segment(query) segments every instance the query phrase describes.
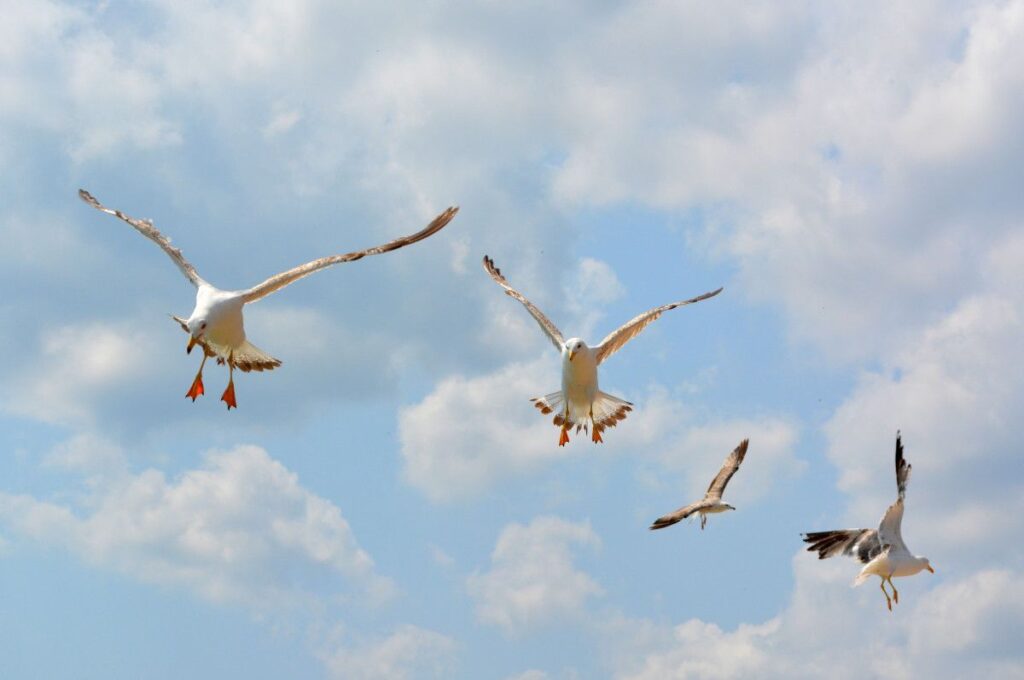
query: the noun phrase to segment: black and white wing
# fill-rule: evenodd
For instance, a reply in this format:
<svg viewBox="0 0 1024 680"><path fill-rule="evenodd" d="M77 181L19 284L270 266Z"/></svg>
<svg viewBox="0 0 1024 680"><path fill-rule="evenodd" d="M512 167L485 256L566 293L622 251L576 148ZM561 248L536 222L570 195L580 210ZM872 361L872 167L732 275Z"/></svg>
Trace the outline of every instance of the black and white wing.
<svg viewBox="0 0 1024 680"><path fill-rule="evenodd" d="M883 552L886 548L879 539L878 531L871 529L848 529L817 532L809 532L803 535L803 541L809 544L807 551L819 553L819 559L824 559L839 555L852 556L862 563L866 564Z"/></svg>
<svg viewBox="0 0 1024 680"><path fill-rule="evenodd" d="M720 470L709 486L704 498L711 500L714 499L720 499L726 487L733 475L737 472L745 457L750 439L744 439L726 458Z"/></svg>
<svg viewBox="0 0 1024 680"><path fill-rule="evenodd" d="M337 264L359 260L364 257L393 251L425 239L439 231L451 221L459 210L453 206L440 214L422 230L411 235L404 236L384 244L363 250L317 259L278 274L241 293L245 303L254 302L304 277L323 269Z"/></svg>
<svg viewBox="0 0 1024 680"><path fill-rule="evenodd" d="M561 332L533 303L511 286L495 265L493 260L485 255L483 259L483 266L492 278L505 290L506 294L521 302L537 322L555 346L561 353L565 341Z"/></svg>
<svg viewBox="0 0 1024 680"><path fill-rule="evenodd" d="M692 304L716 296L724 289L720 288L714 291L709 292L688 300L670 303L647 311L637 316L608 335L595 349L597 363L599 364L616 352L630 340L639 335L641 331L658 318L665 312L681 306Z"/></svg>
<svg viewBox="0 0 1024 680"><path fill-rule="evenodd" d="M896 441L895 462L895 466L898 494L900 501L904 498L911 471L911 466L904 458L901 438L901 434L898 430Z"/></svg>
<svg viewBox="0 0 1024 680"><path fill-rule="evenodd" d="M114 216L126 222L144 236L160 246L192 284L197 287L206 283L198 274L194 266L185 259L180 250L172 246L169 238L156 229L150 220L144 220L131 217L118 210L108 208L103 205L87 191L80 189L78 194L82 200L91 206L103 212Z"/></svg>
<svg viewBox="0 0 1024 680"><path fill-rule="evenodd" d="M663 516L655 520L649 528L653 530L661 529L670 526L683 520L707 505L707 500L702 500L678 509L671 513Z"/></svg>

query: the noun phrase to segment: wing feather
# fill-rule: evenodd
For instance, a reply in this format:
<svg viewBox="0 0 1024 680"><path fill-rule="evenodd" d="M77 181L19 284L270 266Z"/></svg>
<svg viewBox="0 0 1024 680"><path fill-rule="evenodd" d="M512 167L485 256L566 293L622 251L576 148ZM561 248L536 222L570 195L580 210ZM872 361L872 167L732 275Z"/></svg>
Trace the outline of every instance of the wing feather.
<svg viewBox="0 0 1024 680"><path fill-rule="evenodd" d="M522 303L551 340L557 349L561 352L565 341L561 332L539 309L524 296L511 286L495 265L493 260L485 255L483 261L484 268L494 280L505 290L506 294Z"/></svg>
<svg viewBox="0 0 1024 680"><path fill-rule="evenodd" d="M100 211L114 216L126 222L144 236L158 245L171 259L194 286L198 287L206 282L199 276L193 265L186 260L180 250L172 246L169 238L156 229L152 222L131 217L118 210L107 208L88 192L83 189L79 189L79 195L82 200L91 206Z"/></svg>
<svg viewBox="0 0 1024 680"><path fill-rule="evenodd" d="M673 512L663 516L654 521L649 528L653 530L661 529L677 523L693 514L706 505L706 501L702 500L680 508Z"/></svg>
<svg viewBox="0 0 1024 680"><path fill-rule="evenodd" d="M911 466L904 458L901 438L901 434L898 430L896 441L895 464L896 476L898 492L898 497L901 501L904 498L911 471Z"/></svg>
<svg viewBox="0 0 1024 680"><path fill-rule="evenodd" d="M819 553L819 559L826 559L840 554L853 557L862 563L867 564L885 549L880 540L877 531L872 529L848 529L805 533L803 540L810 545L806 550Z"/></svg>
<svg viewBox="0 0 1024 680"><path fill-rule="evenodd" d="M608 335L595 349L598 365L616 352L630 340L637 336L644 328L657 319L666 311L679 307L695 303L716 296L724 289L720 288L714 291L709 292L688 300L670 303L647 311L637 316Z"/></svg>
<svg viewBox="0 0 1024 680"><path fill-rule="evenodd" d="M384 244L363 250L321 258L314 260L273 276L242 293L244 303L254 302L302 278L322 269L338 264L358 260L364 257L389 252L416 243L438 232L452 220L458 211L458 207L453 206L437 216L428 226L412 235L404 236Z"/></svg>
<svg viewBox="0 0 1024 680"><path fill-rule="evenodd" d="M709 486L705 496L706 499L720 499L727 485L742 463L745 457L750 439L744 439L727 457L720 470Z"/></svg>

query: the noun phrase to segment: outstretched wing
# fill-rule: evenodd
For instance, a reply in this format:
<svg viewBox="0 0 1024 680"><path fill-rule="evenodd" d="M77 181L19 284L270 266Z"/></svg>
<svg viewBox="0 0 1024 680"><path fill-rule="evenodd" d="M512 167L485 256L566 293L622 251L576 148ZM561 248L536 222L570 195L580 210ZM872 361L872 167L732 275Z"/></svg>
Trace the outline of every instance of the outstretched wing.
<svg viewBox="0 0 1024 680"><path fill-rule="evenodd" d="M818 532L809 532L803 535L803 541L809 544L808 551L819 553L819 559L826 559L840 554L850 556L865 564L869 562L882 552L886 548L879 539L878 532L872 529L849 529Z"/></svg>
<svg viewBox="0 0 1024 680"><path fill-rule="evenodd" d="M663 516L654 521L649 528L653 530L661 529L677 523L693 514L706 505L706 501L702 500L683 507L669 514Z"/></svg>
<svg viewBox="0 0 1024 680"><path fill-rule="evenodd" d="M317 259L271 277L259 284L243 292L242 296L245 303L254 302L312 273L333 265L358 260L364 257L389 252L423 240L438 232L452 220L458 211L458 207L452 206L439 215L425 228L417 233L399 238L379 246L363 250Z"/></svg>
<svg viewBox="0 0 1024 680"><path fill-rule="evenodd" d="M111 209L104 206L94 197L84 189L79 189L79 195L82 200L91 206L103 212L114 216L126 222L143 235L161 247L191 283L198 288L202 284L206 283L198 274L193 265L184 258L180 250L171 245L171 240L154 227L151 221L133 218L118 210Z"/></svg>
<svg viewBox="0 0 1024 680"><path fill-rule="evenodd" d="M716 296L724 289L720 288L688 300L671 303L650 310L639 315L608 335L595 349L597 363L600 364L637 335L647 326L658 318L666 311L701 301Z"/></svg>
<svg viewBox="0 0 1024 680"><path fill-rule="evenodd" d="M561 353L565 341L561 332L536 306L510 285L495 265L492 259L485 255L483 261L484 268L497 283L506 290L506 294L521 302L535 319Z"/></svg>
<svg viewBox="0 0 1024 680"><path fill-rule="evenodd" d="M727 457L716 477L712 481L705 495L705 499L720 499L728 483L739 468L745 457L750 439L744 439Z"/></svg>
<svg viewBox="0 0 1024 680"><path fill-rule="evenodd" d="M906 550L906 546L902 538L901 531L901 524L904 512L904 503L902 497L894 503L890 505L879 524L878 533L879 540L883 546L892 546L899 550Z"/></svg>

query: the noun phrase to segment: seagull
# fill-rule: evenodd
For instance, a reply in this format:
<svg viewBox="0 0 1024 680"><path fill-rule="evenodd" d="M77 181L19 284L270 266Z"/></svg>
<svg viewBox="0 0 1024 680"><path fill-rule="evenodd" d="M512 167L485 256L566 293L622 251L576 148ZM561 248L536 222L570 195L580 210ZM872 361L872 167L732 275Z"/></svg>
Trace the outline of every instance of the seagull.
<svg viewBox="0 0 1024 680"><path fill-rule="evenodd" d="M195 307L188 319L171 316L189 336L186 352L190 353L197 344L202 348L204 355L196 376L186 395L193 400L204 393L202 371L208 358L215 357L218 364L227 364L229 368L229 382L221 398L229 409L237 407L233 382L233 372L236 368L244 372L271 370L281 365L281 361L267 354L247 340L243 323L243 306L261 299L302 278L329 266L395 250L422 240L436 233L448 224L458 211L458 207L449 207L421 231L369 249L317 259L271 277L250 289L234 291L220 290L203 279L166 236L156 229L151 221L133 218L120 211L105 207L87 191L79 189L80 198L94 208L123 220L160 247L171 259L183 274L197 289Z"/></svg>
<svg viewBox="0 0 1024 680"><path fill-rule="evenodd" d="M893 602L899 604L898 593L891 577L903 577L915 575L923 570L934 571L927 558L915 556L910 553L901 536L901 524L904 511L904 497L912 466L904 460L901 436L897 431L895 461L898 498L886 511L877 529L852 529L804 533L804 541L809 544L808 551L819 553L819 560L841 554L854 557L864 565L854 582L854 586L860 585L873 574L881 579L880 585L890 612ZM892 587L891 598L885 587L886 581Z"/></svg>
<svg viewBox="0 0 1024 680"><path fill-rule="evenodd" d="M745 457L750 439L744 439L726 458L720 470L710 484L702 500L690 504L655 520L649 528L653 530L661 529L675 524L697 512L700 514L701 530L705 528L708 514L718 514L736 508L720 500L727 485L742 463Z"/></svg>
<svg viewBox="0 0 1024 680"><path fill-rule="evenodd" d="M575 337L565 340L557 327L531 302L509 284L491 258L485 255L483 261L484 268L506 293L523 304L562 355L562 390L531 399L543 415L554 413L553 423L561 429L559 446L564 446L569 440L569 429L575 426L577 433L582 428L586 431L589 422L593 443L603 442L601 434L608 427L613 427L631 411L633 404L598 389L597 367L666 311L710 298L721 292L723 287L685 301L675 302L652 309L639 315L611 333L597 347L590 347L581 339Z"/></svg>

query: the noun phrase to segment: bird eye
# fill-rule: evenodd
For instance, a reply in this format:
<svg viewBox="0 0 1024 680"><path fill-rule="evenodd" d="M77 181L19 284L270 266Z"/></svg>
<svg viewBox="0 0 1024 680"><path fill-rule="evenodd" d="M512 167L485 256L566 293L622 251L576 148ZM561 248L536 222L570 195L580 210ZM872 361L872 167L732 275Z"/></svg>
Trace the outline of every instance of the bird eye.
<svg viewBox="0 0 1024 680"><path fill-rule="evenodd" d="M204 330L206 329L207 325L206 321L201 324L201 329Z"/></svg>

